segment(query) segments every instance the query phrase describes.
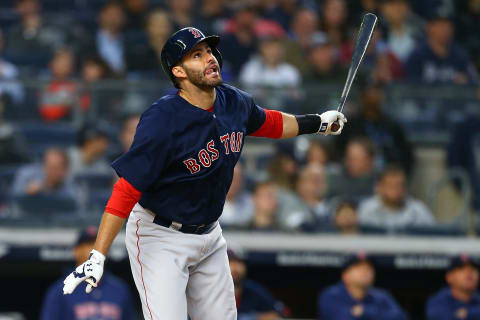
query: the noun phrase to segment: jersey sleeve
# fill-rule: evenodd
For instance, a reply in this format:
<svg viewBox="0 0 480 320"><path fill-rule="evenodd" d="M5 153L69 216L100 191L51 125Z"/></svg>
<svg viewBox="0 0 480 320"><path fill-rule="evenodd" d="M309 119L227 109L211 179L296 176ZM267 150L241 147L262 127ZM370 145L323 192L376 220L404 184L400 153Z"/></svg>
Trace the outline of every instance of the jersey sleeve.
<svg viewBox="0 0 480 320"><path fill-rule="evenodd" d="M266 119L266 114L264 109L255 104L254 100L251 95L244 92L242 92L247 104L248 110L247 130L246 135L250 135L258 130L264 123Z"/></svg>
<svg viewBox="0 0 480 320"><path fill-rule="evenodd" d="M112 167L120 177L122 177L137 189L142 192L146 190L158 179L165 167L167 160L170 141L169 137L170 125L171 122L167 113L160 111L158 106L154 105L143 114L137 127L133 143L128 151L112 163Z"/></svg>

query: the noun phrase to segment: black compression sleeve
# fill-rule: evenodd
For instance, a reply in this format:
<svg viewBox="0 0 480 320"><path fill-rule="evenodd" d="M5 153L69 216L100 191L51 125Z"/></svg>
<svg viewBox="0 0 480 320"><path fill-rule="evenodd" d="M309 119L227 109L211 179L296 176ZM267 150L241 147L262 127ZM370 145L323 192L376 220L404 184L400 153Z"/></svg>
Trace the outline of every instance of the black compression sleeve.
<svg viewBox="0 0 480 320"><path fill-rule="evenodd" d="M307 114L305 115L297 115L295 116L298 123L299 130L298 135L305 134L317 133L319 131L321 123L321 119L320 115L316 114Z"/></svg>

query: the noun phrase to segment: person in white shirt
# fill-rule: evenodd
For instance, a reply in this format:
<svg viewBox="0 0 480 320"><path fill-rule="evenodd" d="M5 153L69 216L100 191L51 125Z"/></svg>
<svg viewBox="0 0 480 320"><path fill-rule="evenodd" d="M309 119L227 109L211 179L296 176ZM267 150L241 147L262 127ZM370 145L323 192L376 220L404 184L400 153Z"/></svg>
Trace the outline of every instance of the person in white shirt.
<svg viewBox="0 0 480 320"><path fill-rule="evenodd" d="M400 229L409 227L432 226L435 222L431 212L424 203L409 196L407 193L405 172L399 167L393 166L389 166L382 172L376 186L376 195L366 199L360 203L359 210L359 221L362 226L371 227L378 227L385 228L390 231L394 231Z"/></svg>
<svg viewBox="0 0 480 320"><path fill-rule="evenodd" d="M299 71L294 66L289 64L284 61L285 55L285 49L281 38L274 36L266 36L261 38L258 51L259 55L255 56L245 64L240 73L240 81L244 86L253 87L259 85L275 87L295 87L300 85L301 79Z"/></svg>

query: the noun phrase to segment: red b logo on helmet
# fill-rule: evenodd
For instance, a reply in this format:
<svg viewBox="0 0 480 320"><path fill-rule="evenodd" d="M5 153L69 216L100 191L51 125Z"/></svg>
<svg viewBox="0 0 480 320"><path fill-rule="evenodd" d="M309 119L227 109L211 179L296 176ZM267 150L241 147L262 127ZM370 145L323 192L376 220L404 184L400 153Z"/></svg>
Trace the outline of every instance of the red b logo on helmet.
<svg viewBox="0 0 480 320"><path fill-rule="evenodd" d="M202 36L202 35L198 30L193 28L189 28L189 31L193 34L194 38L201 38Z"/></svg>

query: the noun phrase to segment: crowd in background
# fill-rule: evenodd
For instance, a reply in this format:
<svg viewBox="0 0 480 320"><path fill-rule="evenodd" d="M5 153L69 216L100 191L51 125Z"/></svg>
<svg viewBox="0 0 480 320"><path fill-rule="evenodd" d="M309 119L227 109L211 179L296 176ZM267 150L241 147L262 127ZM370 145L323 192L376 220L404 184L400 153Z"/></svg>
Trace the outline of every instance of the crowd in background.
<svg viewBox="0 0 480 320"><path fill-rule="evenodd" d="M414 165L414 148L403 125L382 109L386 88L393 83L436 85L472 86L477 85L480 62L480 40L473 31L480 25L480 1L336 0L237 0L141 0L99 1L14 0L2 2L0 18L0 170L0 219L17 219L41 210L46 215L61 211L67 220L77 212L86 212L100 216L115 178L109 163L129 148L141 113L155 99L171 91L159 63L160 52L165 41L174 31L187 26L196 26L206 34L221 34L219 48L223 57L222 75L225 81L237 84L253 95L260 106L301 114L303 97L314 95L317 87L342 87L351 58L355 37L363 12L375 12L380 18L356 82L355 112L349 113L349 121L340 137L333 139L311 139L300 155L294 143L276 144L274 153L263 159L258 159L260 175L252 174L242 160L237 166L221 220L225 227L245 230L329 232L352 234L371 232L401 232L410 228L426 228L436 225L436 219L425 203L409 195L408 188ZM473 172L477 170L470 146L464 142L449 146L449 164ZM144 95L127 95L130 84L138 80L145 81L155 89ZM317 101L309 107L315 112L331 107L330 101ZM122 81L124 91L105 85L109 80ZM479 129L475 118L467 134ZM463 122L454 133L461 136L465 126ZM466 149L464 157L458 158L460 148ZM38 80L43 84L32 87L30 82ZM474 189L480 185L472 174ZM52 135L45 139L45 131ZM35 142L42 135L42 143Z"/></svg>

